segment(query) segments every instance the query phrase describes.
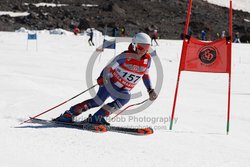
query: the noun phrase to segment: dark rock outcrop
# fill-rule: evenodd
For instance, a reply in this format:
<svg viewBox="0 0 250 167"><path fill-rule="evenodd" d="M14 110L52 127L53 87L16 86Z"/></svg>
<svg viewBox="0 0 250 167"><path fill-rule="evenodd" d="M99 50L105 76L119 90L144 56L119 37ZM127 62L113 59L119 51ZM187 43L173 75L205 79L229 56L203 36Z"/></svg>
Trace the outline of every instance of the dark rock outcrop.
<svg viewBox="0 0 250 167"><path fill-rule="evenodd" d="M188 0L182 0L167 1L159 0L109 0L105 1L101 0L18 0L6 0L0 3L0 11L29 12L31 15L19 17L10 17L7 15L0 16L0 31L13 31L22 27L35 30L61 28L73 31L73 27L79 27L82 31L90 27L93 27L100 31L105 32L105 26L107 26L107 34L112 36L112 29L115 27L120 28L124 26L125 27L127 36L131 36L137 32L143 31L148 33L154 29L158 29L160 38L175 39L179 39L184 29L187 10ZM221 33L225 29L228 34L228 27L229 9L224 7L220 7L206 2L202 0L193 0L193 6L190 27L194 36L199 38L201 30L205 30L207 33L208 39L213 40L217 38L218 33ZM243 42L250 41L249 35L250 31L250 22L245 20L250 20L250 13L234 10L233 13L233 32L239 32ZM41 2L60 4L66 4L69 6L60 6L54 7L44 6L36 7L33 3L39 3ZM92 4L93 6L85 5L87 4Z"/></svg>

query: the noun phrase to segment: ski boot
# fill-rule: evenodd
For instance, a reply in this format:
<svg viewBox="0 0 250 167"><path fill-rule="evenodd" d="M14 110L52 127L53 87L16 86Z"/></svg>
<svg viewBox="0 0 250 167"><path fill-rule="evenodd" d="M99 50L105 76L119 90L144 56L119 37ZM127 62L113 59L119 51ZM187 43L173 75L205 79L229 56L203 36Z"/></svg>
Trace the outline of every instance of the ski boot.
<svg viewBox="0 0 250 167"><path fill-rule="evenodd" d="M107 122L104 117L100 116L94 114L92 117L91 113L87 119L87 122L91 124L104 125L110 126L109 125L111 124Z"/></svg>
<svg viewBox="0 0 250 167"><path fill-rule="evenodd" d="M53 120L53 121L60 122L72 123L73 121L73 114L68 110L66 111L58 117L54 119Z"/></svg>

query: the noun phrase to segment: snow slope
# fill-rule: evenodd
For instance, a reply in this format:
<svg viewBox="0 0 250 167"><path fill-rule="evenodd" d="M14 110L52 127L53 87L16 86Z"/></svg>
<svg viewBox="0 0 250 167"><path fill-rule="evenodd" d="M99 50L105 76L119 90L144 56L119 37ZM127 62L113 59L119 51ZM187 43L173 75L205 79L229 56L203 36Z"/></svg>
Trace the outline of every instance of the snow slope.
<svg viewBox="0 0 250 167"><path fill-rule="evenodd" d="M94 65L92 74L86 74L87 64L96 48L88 46L86 36L63 35L50 35L45 32L38 34L38 48L36 52L36 41L29 41L27 50L27 33L20 33L0 32L0 100L0 161L2 167L31 167L58 166L62 167L71 166L134 166L138 167L167 166L181 167L186 166L209 167L213 166L228 167L247 167L250 162L250 120L249 107L250 93L249 89L250 81L250 45L238 44L233 44L232 93L230 134L226 136L227 88L227 74L207 74L184 72L182 74L176 111L176 121L172 131L169 131L169 117L171 113L182 41L159 40L160 46L156 48L163 70L163 85L157 100L144 111L133 115L122 115L112 124L122 126L152 126L156 132L150 136L142 137L112 133L98 134L74 129L60 128L52 128L29 124L19 125L21 121L46 110L70 98L86 89L86 77L92 75L94 80L105 65L114 55L113 50L107 50L99 56ZM50 119L56 117L72 105L92 96L87 93L40 117L41 118ZM148 97L144 86L141 81L133 92L141 91L142 97L131 100L129 104L141 101ZM151 69L151 77L154 84L157 80L154 62ZM128 43L118 43L117 54L127 48ZM81 115L79 119L84 119L89 113L93 113L98 109L93 109ZM97 45L101 40L94 39Z"/></svg>
<svg viewBox="0 0 250 167"><path fill-rule="evenodd" d="M244 10L242 11L250 12L250 1L248 0L232 0L233 5L233 9ZM213 4L215 4L220 6L229 7L229 4L230 0L203 0Z"/></svg>
<svg viewBox="0 0 250 167"><path fill-rule="evenodd" d="M18 12L4 11L0 11L0 16L3 15L9 15L11 17L15 17L26 16L30 14L27 12Z"/></svg>

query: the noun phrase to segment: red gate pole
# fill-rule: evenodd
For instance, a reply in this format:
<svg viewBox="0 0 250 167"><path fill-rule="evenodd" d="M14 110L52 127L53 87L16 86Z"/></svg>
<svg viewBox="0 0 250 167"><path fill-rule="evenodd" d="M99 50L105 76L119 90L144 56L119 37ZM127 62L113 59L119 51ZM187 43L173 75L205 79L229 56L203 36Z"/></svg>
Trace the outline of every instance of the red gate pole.
<svg viewBox="0 0 250 167"><path fill-rule="evenodd" d="M172 130L174 116L176 104L177 97L179 84L180 77L181 71L181 65L183 61L183 56L186 51L186 44L187 46L186 40L186 36L188 32L189 25L191 12L192 6L192 0L189 0L188 14L187 15L185 29L183 36L183 41L182 52L180 61L178 74L175 93L174 100L174 102L172 110L171 118L170 123L170 128L168 129Z"/></svg>
<svg viewBox="0 0 250 167"><path fill-rule="evenodd" d="M228 86L228 105L227 120L227 129L226 127L227 134L229 133L230 121L230 109L231 93L231 68L232 52L232 41L233 37L232 26L232 0L230 0L230 10L229 25L230 37L231 35L230 41L229 60L228 59L229 63L228 62L229 66L229 79L228 83L229 81Z"/></svg>

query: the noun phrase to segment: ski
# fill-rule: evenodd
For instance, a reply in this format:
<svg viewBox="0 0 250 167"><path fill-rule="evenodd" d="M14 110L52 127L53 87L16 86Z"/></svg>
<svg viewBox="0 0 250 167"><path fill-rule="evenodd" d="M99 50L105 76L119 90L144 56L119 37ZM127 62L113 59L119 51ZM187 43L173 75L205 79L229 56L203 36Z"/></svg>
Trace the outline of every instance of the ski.
<svg viewBox="0 0 250 167"><path fill-rule="evenodd" d="M115 132L127 134L136 135L148 135L153 134L153 129L149 127L143 128L134 128L115 126L109 125L105 125L91 124L87 122L75 122L71 123L61 122L50 120L39 119L35 118L31 118L29 122L27 123L33 123L45 125L50 126L58 127L73 128L86 130L99 133L107 132Z"/></svg>

